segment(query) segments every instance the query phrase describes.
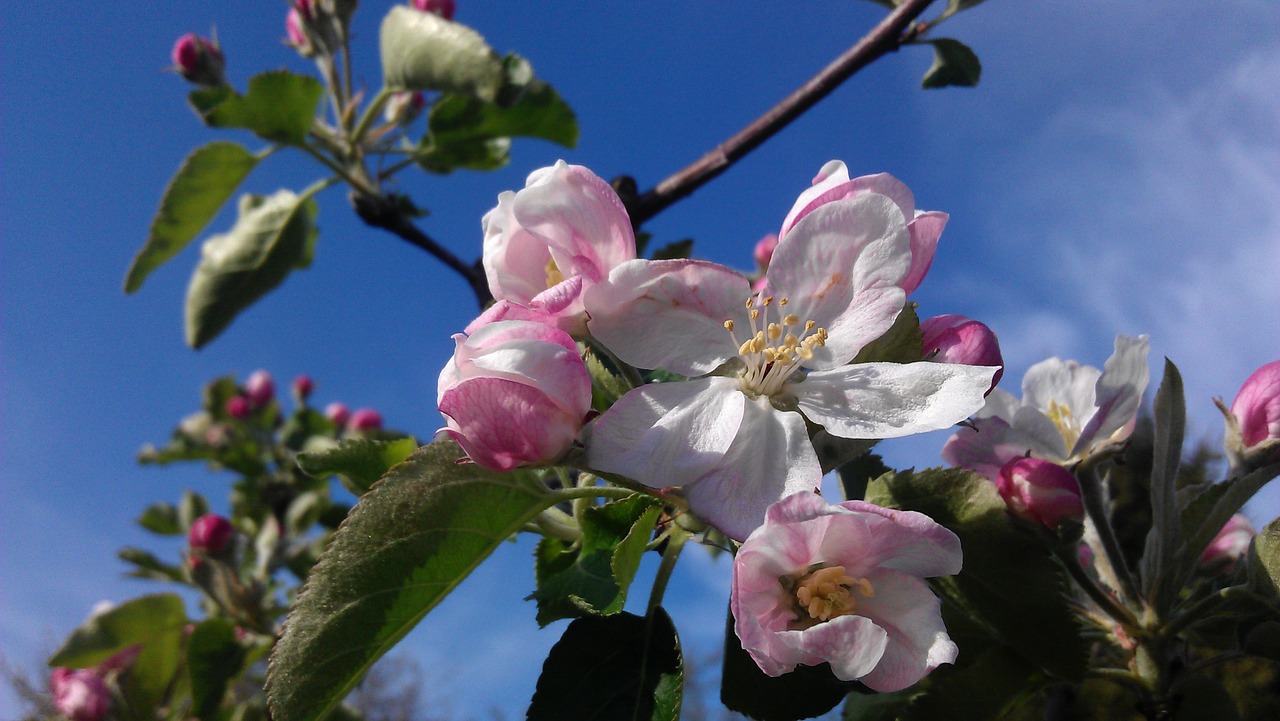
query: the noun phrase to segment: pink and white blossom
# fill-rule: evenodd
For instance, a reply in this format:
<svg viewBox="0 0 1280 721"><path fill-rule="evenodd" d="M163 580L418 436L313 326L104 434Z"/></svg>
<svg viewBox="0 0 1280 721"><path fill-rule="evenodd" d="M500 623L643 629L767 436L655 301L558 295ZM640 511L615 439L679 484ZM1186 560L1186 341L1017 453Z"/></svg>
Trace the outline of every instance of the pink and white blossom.
<svg viewBox="0 0 1280 721"><path fill-rule="evenodd" d="M923 359L933 362L991 366L999 367L992 380L993 389L1002 377L1004 364L998 340L993 331L983 323L958 314L948 314L930 318L921 322Z"/></svg>
<svg viewBox="0 0 1280 721"><path fill-rule="evenodd" d="M812 492L795 493L769 507L762 525L745 540L735 558L730 604L738 639L764 673L776 677L803 665L829 663L835 676L846 681L858 680L875 691L888 692L910 687L939 665L954 662L959 651L943 626L939 601L922 579L958 573L963 563L959 538L921 513L891 510L857 500L831 505Z"/></svg>
<svg viewBox="0 0 1280 721"><path fill-rule="evenodd" d="M1042 459L1022 457L1012 459L1001 468L995 480L997 490L1013 514L1033 521L1051 529L1057 529L1066 521L1083 523L1084 511L1079 483L1072 473L1056 463Z"/></svg>
<svg viewBox="0 0 1280 721"><path fill-rule="evenodd" d="M895 199L869 191L822 203L789 227L773 253L765 278L767 292L753 293L749 278L715 263L687 260L623 262L584 295L591 334L626 363L639 368L659 368L691 380L645 385L624 395L589 428L588 461L595 469L622 474L650 487L683 486L693 512L739 541L762 522L766 507L789 494L819 487L822 471L807 429L811 423L837 437L856 439L891 438L948 427L978 410L996 368L928 363L847 363L866 345L888 331L906 301L901 283L911 269L910 235L904 215Z"/></svg>
<svg viewBox="0 0 1280 721"><path fill-rule="evenodd" d="M1245 515L1237 513L1231 517L1201 554L1198 563L1201 570L1207 573L1231 570L1246 553L1256 534L1255 530Z"/></svg>
<svg viewBox="0 0 1280 721"><path fill-rule="evenodd" d="M604 280L613 268L636 257L635 241L630 219L614 189L588 169L560 162L531 173L522 191L501 193L498 206L484 216L483 262L491 293L497 302L466 329L468 333L488 323L500 320L530 320L553 325L579 338L585 333L585 316L582 297L585 290Z"/></svg>
<svg viewBox="0 0 1280 721"><path fill-rule="evenodd" d="M901 212L910 237L911 259L910 269L900 285L908 295L918 287L932 264L938 241L949 217L946 213L935 211L921 211L915 208L913 194L905 185L890 175L883 173L850 179L847 168L843 162L834 159L826 164L813 179L812 187L802 192L784 221L778 236L780 241L808 214L830 202L853 198L864 193L873 193L890 198Z"/></svg>
<svg viewBox="0 0 1280 721"><path fill-rule="evenodd" d="M111 698L110 691L102 677L90 669L74 669L60 667L53 669L50 679L50 688L55 708L70 721L102 721L109 711Z"/></svg>
<svg viewBox="0 0 1280 721"><path fill-rule="evenodd" d="M501 321L484 326L470 335L455 334L455 356L439 375L438 404L447 421L445 430L477 465L503 472L519 466L551 461L563 454L577 438L591 404L591 380L575 343L567 333L551 326L529 321Z"/></svg>
<svg viewBox="0 0 1280 721"><path fill-rule="evenodd" d="M1132 432L1142 396L1149 381L1147 336L1117 336L1113 355L1106 362L1103 370L1054 357L1033 365L1022 380L1022 400L1001 389L992 390L983 409L976 414L972 428L963 428L949 439L942 450L942 458L952 465L968 468L995 480L1002 465L1015 458L1028 455L1062 464L1078 461L1098 448L1127 439Z"/></svg>

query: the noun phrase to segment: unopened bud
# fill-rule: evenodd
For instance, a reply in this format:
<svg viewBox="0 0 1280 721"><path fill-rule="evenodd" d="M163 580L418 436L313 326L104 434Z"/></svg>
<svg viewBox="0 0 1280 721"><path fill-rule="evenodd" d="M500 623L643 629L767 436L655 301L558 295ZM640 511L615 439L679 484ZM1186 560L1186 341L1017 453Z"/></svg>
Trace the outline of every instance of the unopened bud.
<svg viewBox="0 0 1280 721"><path fill-rule="evenodd" d="M1256 533L1246 516L1238 513L1233 515L1201 554L1198 564L1200 571L1209 574L1231 571L1239 559L1245 555Z"/></svg>
<svg viewBox="0 0 1280 721"><path fill-rule="evenodd" d="M1036 522L1055 530L1068 521L1082 523L1084 512L1079 483L1073 474L1057 464L1043 459L1020 457L1007 462L1001 469L995 481L997 489L1013 514Z"/></svg>
<svg viewBox="0 0 1280 721"><path fill-rule="evenodd" d="M248 417L250 409L250 402L243 396L237 395L227 400L225 407L227 414L233 418L242 420Z"/></svg>
<svg viewBox="0 0 1280 721"><path fill-rule="evenodd" d="M173 69L189 82L204 86L221 86L226 84L224 75L225 59L219 47L212 41L189 32L177 40L172 50Z"/></svg>
<svg viewBox="0 0 1280 721"><path fill-rule="evenodd" d="M379 412L369 408L362 408L351 414L348 426L349 430L360 431L367 431L381 429L383 420Z"/></svg>
<svg viewBox="0 0 1280 721"><path fill-rule="evenodd" d="M314 382L308 375L299 375L293 380L292 387L292 392L295 399L301 404L310 396L314 389Z"/></svg>
<svg viewBox="0 0 1280 721"><path fill-rule="evenodd" d="M997 337L985 324L961 315L949 314L927 319L921 323L923 359L928 361L942 363L1001 367L992 378L991 388L995 387L1003 373L1003 360Z"/></svg>
<svg viewBox="0 0 1280 721"><path fill-rule="evenodd" d="M412 0L411 5L416 9L424 12L433 13L442 17L448 20L452 20L456 10L456 4L455 0Z"/></svg>
<svg viewBox="0 0 1280 721"><path fill-rule="evenodd" d="M308 21L311 15L309 0L303 0L290 9L286 16L285 24L286 34L285 44L294 48L297 52L305 57L311 57L315 55L315 48L307 31Z"/></svg>
<svg viewBox="0 0 1280 721"><path fill-rule="evenodd" d="M389 123L399 125L407 125L420 116L426 106L425 96L420 92L401 92L393 94L384 108L384 119Z"/></svg>
<svg viewBox="0 0 1280 721"><path fill-rule="evenodd" d="M50 690L53 696L53 702L58 712L71 721L103 721L109 710L111 694L104 680L91 670L60 667L53 669L50 680Z"/></svg>
<svg viewBox="0 0 1280 721"><path fill-rule="evenodd" d="M760 239L755 246L753 252L753 256L756 263L761 272L767 269L771 261L772 256L778 244L778 238L776 234L769 234Z"/></svg>
<svg viewBox="0 0 1280 721"><path fill-rule="evenodd" d="M188 533L188 544L191 549L203 551L211 555L219 555L224 551L234 536L236 530L227 519L216 514L207 514L196 519L192 524Z"/></svg>
<svg viewBox="0 0 1280 721"><path fill-rule="evenodd" d="M275 389L272 376L266 370L257 370L251 374L245 385L245 396L252 408L261 408L266 406L274 399Z"/></svg>
<svg viewBox="0 0 1280 721"><path fill-rule="evenodd" d="M333 402L328 405L325 410L325 416L338 427L344 427L352 415L347 405L340 402Z"/></svg>
<svg viewBox="0 0 1280 721"><path fill-rule="evenodd" d="M1245 380L1229 410L1223 409L1226 420L1226 450L1233 466L1255 467L1280 459L1280 361L1274 361L1259 368Z"/></svg>

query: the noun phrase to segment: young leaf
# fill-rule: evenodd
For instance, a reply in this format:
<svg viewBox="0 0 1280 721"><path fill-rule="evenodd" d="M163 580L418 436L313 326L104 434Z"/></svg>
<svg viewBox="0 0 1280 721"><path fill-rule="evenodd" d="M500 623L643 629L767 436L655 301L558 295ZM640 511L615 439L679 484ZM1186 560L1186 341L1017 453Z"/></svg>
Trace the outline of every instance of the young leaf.
<svg viewBox="0 0 1280 721"><path fill-rule="evenodd" d="M977 86L981 73L981 64L975 53L968 47L956 40L943 38L925 41L934 46L935 57L932 65L923 77L922 86L927 89L940 88L950 86Z"/></svg>
<svg viewBox="0 0 1280 721"><path fill-rule="evenodd" d="M1166 358L1164 377L1154 400L1155 432L1150 489L1153 524L1147 537L1141 562L1143 590L1160 614L1168 611L1175 600L1181 584L1174 567L1175 555L1181 535L1176 486L1186 424L1186 412L1182 379L1176 366Z"/></svg>
<svg viewBox="0 0 1280 721"><path fill-rule="evenodd" d="M775 677L767 676L743 648L734 628L734 620L731 612L726 623L720 699L728 709L744 714L758 721L794 721L823 714L835 707L844 697L859 686L856 682L843 681L835 677L827 662L816 666L799 666L791 672Z"/></svg>
<svg viewBox="0 0 1280 721"><path fill-rule="evenodd" d="M279 721L317 721L338 704L376 660L392 647L499 545L555 501L539 484L520 473L497 474L458 461L465 455L453 441L437 441L422 448L387 473L374 489L365 494L333 537L329 547L314 568L286 621L284 634L273 652L266 687L273 718Z"/></svg>
<svg viewBox="0 0 1280 721"><path fill-rule="evenodd" d="M396 90L429 90L467 95L488 102L494 102L505 80L505 68L502 60L478 33L464 25L450 21L432 13L421 12L405 5L395 5L384 19L380 31L380 46L385 85Z"/></svg>
<svg viewBox="0 0 1280 721"><path fill-rule="evenodd" d="M571 618L586 614L607 615L620 612L661 508L656 499L639 494L589 509L582 514L582 543L572 547L560 539L546 537L539 543L536 563L538 587L531 596L538 604L537 622L543 626L562 618Z"/></svg>
<svg viewBox="0 0 1280 721"><path fill-rule="evenodd" d="M124 290L127 294L137 291L150 273L182 250L212 219L261 159L238 144L227 142L214 142L199 148L186 158L164 192L159 208L152 222L147 241L135 257L126 275Z"/></svg>
<svg viewBox="0 0 1280 721"><path fill-rule="evenodd" d="M922 512L957 534L964 550L964 569L956 576L938 580L939 586L972 609L979 619L996 633L996 639L1049 673L1065 680L1079 680L1085 672L1088 652L1066 596L1064 577L1049 552L1013 523L992 482L964 469L932 469L923 471L887 474L868 485L867 500L880 506Z"/></svg>
<svg viewBox="0 0 1280 721"><path fill-rule="evenodd" d="M179 521L177 509L171 504L162 502L150 505L136 521L144 529L160 535L179 535L185 532Z"/></svg>
<svg viewBox="0 0 1280 721"><path fill-rule="evenodd" d="M1267 598L1280 600L1280 518L1276 518L1257 533L1248 552L1248 571L1249 585L1262 593Z"/></svg>
<svg viewBox="0 0 1280 721"><path fill-rule="evenodd" d="M364 439L345 439L329 450L302 453L297 456L298 466L307 474L320 479L337 473L346 488L356 495L361 495L368 491L376 481L395 465L407 459L419 446L413 437L389 441L376 441Z"/></svg>
<svg viewBox="0 0 1280 721"><path fill-rule="evenodd" d="M76 629L49 661L49 665L85 668L101 663L117 653L140 646L140 651L130 668L124 693L133 709L154 709L177 672L181 655L183 629L187 622L183 600L173 593L141 597L92 616Z"/></svg>
<svg viewBox="0 0 1280 721"><path fill-rule="evenodd" d="M527 713L527 721L613 721L619 719L642 721L677 721L679 714L683 672L681 651L674 627L665 611L657 607L650 618L625 613L604 617L585 617L573 621L548 655Z"/></svg>
<svg viewBox="0 0 1280 721"><path fill-rule="evenodd" d="M120 559L137 567L136 569L127 573L131 577L182 583L187 579L180 568L164 563L152 554L141 549L126 547L119 551L117 555Z"/></svg>
<svg viewBox="0 0 1280 721"><path fill-rule="evenodd" d="M593 398L592 408L600 412L606 411L619 398L631 389L626 380L616 373L612 367L607 365L594 350L588 349L584 354L584 361L592 380Z"/></svg>
<svg viewBox="0 0 1280 721"><path fill-rule="evenodd" d="M278 70L259 74L249 80L247 93L242 96L226 86L196 89L189 96L189 101L205 123L211 127L246 129L269 141L297 145L305 141L311 129L324 89L320 82L311 77Z"/></svg>
<svg viewBox="0 0 1280 721"><path fill-rule="evenodd" d="M191 687L193 714L198 719L214 719L230 682L242 671L246 656L245 649L236 642L234 626L220 619L208 619L196 625L188 641L187 662Z"/></svg>
<svg viewBox="0 0 1280 721"><path fill-rule="evenodd" d="M483 101L471 96L458 94L444 96L434 104L429 115L428 126L432 142L439 147L477 138L522 137L540 138L571 148L576 145L579 135L578 127L572 110L552 87L535 79L516 103L506 107Z"/></svg>
<svg viewBox="0 0 1280 721"><path fill-rule="evenodd" d="M299 196L286 189L267 197L250 195L241 196L238 220L229 232L209 238L203 245L201 258L189 285L185 309L187 342L194 348L200 348L221 333L240 312L281 283L292 270L308 266L317 234L314 222L317 210L310 191Z"/></svg>
<svg viewBox="0 0 1280 721"><path fill-rule="evenodd" d="M210 508L206 499L200 494L189 490L184 491L178 510L178 516L179 522L184 532L188 531L194 521L210 512Z"/></svg>
<svg viewBox="0 0 1280 721"><path fill-rule="evenodd" d="M898 315L893 324L882 336L862 348L851 363L881 362L910 363L920 361L923 354L922 346L923 340L919 319L916 310L917 304L909 301Z"/></svg>
<svg viewBox="0 0 1280 721"><path fill-rule="evenodd" d="M1242 477L1236 477L1204 488L1184 505L1180 525L1188 534L1186 545L1181 556L1182 564L1176 580L1179 584L1191 575L1200 556L1231 517L1264 486L1280 474L1280 463L1274 463L1254 470Z"/></svg>

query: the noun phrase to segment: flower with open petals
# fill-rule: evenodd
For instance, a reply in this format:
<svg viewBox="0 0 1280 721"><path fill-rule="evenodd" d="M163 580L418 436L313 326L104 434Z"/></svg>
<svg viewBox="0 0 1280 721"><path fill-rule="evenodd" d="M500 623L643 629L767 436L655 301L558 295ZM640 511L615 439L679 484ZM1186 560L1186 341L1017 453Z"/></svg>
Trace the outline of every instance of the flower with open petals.
<svg viewBox="0 0 1280 721"><path fill-rule="evenodd" d="M957 536L921 513L891 510L856 500L830 506L814 493L796 493L769 507L764 523L746 539L736 555L730 605L738 638L764 673L777 677L801 665L812 666L827 662L838 679L859 681L878 692L897 691L916 683L940 664L953 662L959 652L943 626L939 601L922 579L959 573L963 561Z"/></svg>
<svg viewBox="0 0 1280 721"><path fill-rule="evenodd" d="M1003 389L992 390L983 409L975 416L974 427L960 430L948 440L942 451L942 458L952 465L969 468L995 481L1003 464L1017 457L1028 455L1061 464L1078 461L1102 446L1123 441L1132 433L1143 393L1149 381L1147 336L1117 336L1113 355L1106 362L1103 370L1054 357L1033 365L1023 378L1021 402Z"/></svg>
<svg viewBox="0 0 1280 721"><path fill-rule="evenodd" d="M765 277L767 291L752 293L750 280L732 270L710 262L634 260L620 265L585 294L590 333L622 360L638 368L655 368L690 377L689 381L647 384L624 395L589 428L588 463L598 470L622 474L653 488L683 485L692 511L736 540L744 538L763 521L765 508L788 494L819 487L822 471L809 436L809 424L823 427L830 435L857 440L897 437L951 426L980 408L995 368L931 363L849 363L864 346L888 331L906 301L901 284L911 267L910 237L902 211L893 199L872 191L822 204L799 220L777 245Z"/></svg>
<svg viewBox="0 0 1280 721"><path fill-rule="evenodd" d="M591 379L574 341L563 330L531 321L501 321L484 326L468 336L455 334L455 355L439 376L438 405L447 420L446 432L457 441L475 463L491 470L504 471L525 465L550 461L561 455L576 440L591 404Z"/></svg>
<svg viewBox="0 0 1280 721"><path fill-rule="evenodd" d="M110 708L111 698L110 691L101 676L91 669L74 669L59 667L52 671L49 685L55 708L70 721L102 721L106 716Z"/></svg>
<svg viewBox="0 0 1280 721"><path fill-rule="evenodd" d="M630 219L614 189L588 169L560 162L532 173L521 191L501 193L498 206L484 216L483 263L495 304L466 329L467 333L496 320L531 320L556 326L578 338L586 331L582 295L584 290L603 280L616 265L636 257L635 241Z"/></svg>

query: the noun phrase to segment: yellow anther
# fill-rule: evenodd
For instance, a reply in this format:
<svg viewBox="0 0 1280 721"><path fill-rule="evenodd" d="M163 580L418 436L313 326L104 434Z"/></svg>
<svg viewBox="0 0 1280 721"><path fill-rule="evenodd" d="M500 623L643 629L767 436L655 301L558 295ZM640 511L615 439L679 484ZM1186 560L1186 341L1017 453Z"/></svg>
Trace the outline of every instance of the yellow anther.
<svg viewBox="0 0 1280 721"><path fill-rule="evenodd" d="M733 320L726 320L723 324L724 328L728 331L733 332L735 324Z"/></svg>
<svg viewBox="0 0 1280 721"><path fill-rule="evenodd" d="M545 269L545 275L546 287L550 288L564 281L564 276L553 259L549 259Z"/></svg>
<svg viewBox="0 0 1280 721"><path fill-rule="evenodd" d="M741 344L738 351L739 355L748 355L754 352L753 347L754 343L754 339L749 339Z"/></svg>
<svg viewBox="0 0 1280 721"><path fill-rule="evenodd" d="M794 314L787 314L782 320L782 324L786 326L794 326L799 324L799 318Z"/></svg>
<svg viewBox="0 0 1280 721"><path fill-rule="evenodd" d="M779 305L781 306L785 306L789 303L789 299L784 297L779 300Z"/></svg>
<svg viewBox="0 0 1280 721"><path fill-rule="evenodd" d="M768 326L768 337L772 340L776 340L782 336L782 327L777 323L770 323Z"/></svg>
<svg viewBox="0 0 1280 721"><path fill-rule="evenodd" d="M800 341L794 333L788 333L784 340L784 344L789 347L793 348L797 346Z"/></svg>
<svg viewBox="0 0 1280 721"><path fill-rule="evenodd" d="M749 312L750 317L753 321L758 319L760 315L760 311L754 308Z"/></svg>
<svg viewBox="0 0 1280 721"><path fill-rule="evenodd" d="M832 618L853 613L857 601L850 593L851 587L858 582L846 575L843 566L831 566L817 569L799 582L795 591L796 600L812 620L826 621Z"/></svg>
<svg viewBox="0 0 1280 721"><path fill-rule="evenodd" d="M875 598L875 592L874 587L868 579L864 578L857 578L859 579L854 579L853 584L854 587L860 595L866 598Z"/></svg>
<svg viewBox="0 0 1280 721"><path fill-rule="evenodd" d="M762 301L762 305L766 306L766 307L770 305L774 300L773 296L766 296Z"/></svg>
<svg viewBox="0 0 1280 721"><path fill-rule="evenodd" d="M755 303L755 299L756 298L752 297L747 299L745 303L745 307L749 309L753 307Z"/></svg>
<svg viewBox="0 0 1280 721"><path fill-rule="evenodd" d="M812 330L816 325L816 321L812 320L807 320L804 325L804 329L806 333Z"/></svg>

